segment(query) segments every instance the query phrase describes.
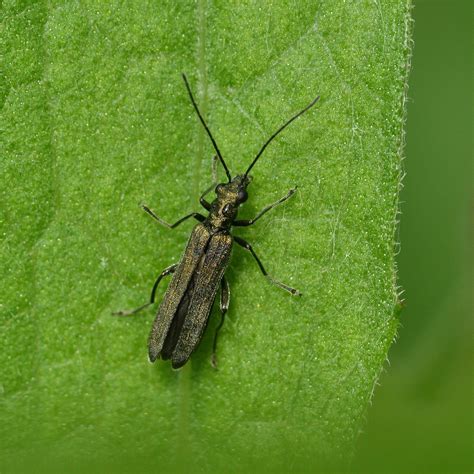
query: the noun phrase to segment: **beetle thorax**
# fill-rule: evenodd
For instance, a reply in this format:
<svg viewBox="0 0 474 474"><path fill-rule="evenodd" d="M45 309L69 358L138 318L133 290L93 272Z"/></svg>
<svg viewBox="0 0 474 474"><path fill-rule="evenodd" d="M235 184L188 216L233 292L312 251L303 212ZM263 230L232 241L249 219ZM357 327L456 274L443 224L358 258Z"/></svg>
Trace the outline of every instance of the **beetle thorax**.
<svg viewBox="0 0 474 474"><path fill-rule="evenodd" d="M238 175L231 182L218 184L215 190L216 194L216 198L212 203L211 211L208 217L209 224L216 230L229 230L233 222L237 215L239 206L247 200L247 195L246 188L250 181L250 177Z"/></svg>

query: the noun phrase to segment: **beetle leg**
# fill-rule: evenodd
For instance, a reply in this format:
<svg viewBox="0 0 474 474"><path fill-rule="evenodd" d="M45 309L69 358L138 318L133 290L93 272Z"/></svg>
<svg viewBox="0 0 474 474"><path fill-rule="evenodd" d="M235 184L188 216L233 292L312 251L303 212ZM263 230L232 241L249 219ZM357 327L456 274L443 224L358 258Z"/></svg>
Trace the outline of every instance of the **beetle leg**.
<svg viewBox="0 0 474 474"><path fill-rule="evenodd" d="M260 211L253 219L245 220L237 220L233 222L232 226L247 226L251 225L267 212L288 199L296 192L297 186L294 188L289 190L289 191L286 195L275 202L267 206Z"/></svg>
<svg viewBox="0 0 474 474"><path fill-rule="evenodd" d="M197 220L201 222L205 221L205 217L199 213L195 212L189 214L180 219L173 224L170 224L165 221L159 217L149 208L145 205L142 205L143 210L156 220L161 224L167 227L172 229L176 227L181 223L191 217L193 217Z"/></svg>
<svg viewBox="0 0 474 474"><path fill-rule="evenodd" d="M301 296L302 294L298 290L287 285L275 279L268 274L262 264L252 247L248 242L238 236L234 236L234 241L240 245L251 253L255 259L261 271L266 278L273 284L296 296Z"/></svg>
<svg viewBox="0 0 474 474"><path fill-rule="evenodd" d="M214 155L212 161L212 177L214 185L214 187L217 183L218 179L217 171L218 157L217 155Z"/></svg>
<svg viewBox="0 0 474 474"><path fill-rule="evenodd" d="M212 190L214 189L217 183L217 162L218 158L215 154L212 161L212 175L213 183L208 187L200 197L200 204L208 211L212 210L211 209L211 204L203 198Z"/></svg>
<svg viewBox="0 0 474 474"><path fill-rule="evenodd" d="M215 186L214 182L210 187L208 187L200 197L200 204L208 211L212 210L211 209L211 204L203 198L215 187Z"/></svg>
<svg viewBox="0 0 474 474"><path fill-rule="evenodd" d="M214 368L217 368L217 353L216 355L217 347L217 342L218 334L224 323L225 319L225 315L227 311L229 306L230 296L230 289L227 281L224 275L221 280L220 305L221 316L221 320L215 331L213 343L213 350L211 358L211 363Z"/></svg>
<svg viewBox="0 0 474 474"><path fill-rule="evenodd" d="M178 265L178 262L166 268L158 277L153 286L151 294L150 301L147 303L135 309L131 310L119 311L112 313L113 315L120 316L127 316L132 315L153 304L155 300L155 296L158 285L162 278L170 274L174 273Z"/></svg>

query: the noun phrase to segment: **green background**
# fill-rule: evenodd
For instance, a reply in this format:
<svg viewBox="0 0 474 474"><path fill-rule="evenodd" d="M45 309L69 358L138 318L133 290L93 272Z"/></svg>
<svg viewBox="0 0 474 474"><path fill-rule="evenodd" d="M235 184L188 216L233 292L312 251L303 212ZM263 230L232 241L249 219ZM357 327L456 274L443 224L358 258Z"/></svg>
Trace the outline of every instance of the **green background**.
<svg viewBox="0 0 474 474"><path fill-rule="evenodd" d="M473 472L473 441L472 267L473 221L473 155L472 142L473 124L472 1L416 1L414 11L414 45L409 93L404 187L401 194L401 211L399 269L399 282L405 291L406 305L402 312L398 339L389 352L390 363L382 376L368 418L368 425L359 441L359 449L354 468L361 471L426 472Z"/></svg>
<svg viewBox="0 0 474 474"><path fill-rule="evenodd" d="M2 461L14 472L34 460L34 468L62 463L79 466L88 461L110 469L201 470L259 468L313 469L348 462L363 424L371 394L396 329L393 244L402 114L401 101L407 53L407 2L277 2L273 3L177 2L153 3L90 2L5 2L6 20L2 25L4 121L5 134L2 197L2 265L9 270L2 284L2 444ZM414 103L428 108L417 112L423 127L407 136L407 173L401 231L400 280L407 297L400 336L373 406L354 466L364 470L432 466L468 467L469 426L460 431L457 421L470 397L467 332L462 322L468 306L467 257L453 252L467 249L467 172L455 173L455 160L469 155L470 113L457 126L458 110L471 104L458 84L445 88L450 81L468 81L468 38L449 45L470 23L459 5L448 11L460 17L446 24L446 4L414 11L440 22L426 41L428 53L415 49L414 67L418 58L427 58L422 83L409 91ZM208 185L211 149L194 116L178 74L185 69L232 171L240 170L268 134L317 92L325 99L270 149L255 169L255 187L243 216L251 215L298 183L300 194L259 226L241 234L253 242L272 273L303 291L305 297L297 301L264 284L249 257L237 251L230 272L231 308L221 344L219 372L209 368L210 332L184 371L171 373L165 364L147 365L144 359L151 314L128 320L111 320L110 310L140 304L158 270L173 262L185 242L191 225L170 232L156 227L137 207L144 200L169 221L194 208L199 190ZM443 50L447 61L463 60L446 68L438 57ZM433 131L438 116L444 119L442 131ZM454 403L460 415L451 417Z"/></svg>
<svg viewBox="0 0 474 474"><path fill-rule="evenodd" d="M410 48L410 2L265 2L189 1L108 2L93 0L81 2L5 2L2 29L5 73L2 118L2 265L7 270L1 287L2 449L7 465L18 468L24 460L51 465L87 463L139 469L222 471L313 469L347 465L396 329L395 243L407 65ZM174 373L166 362L146 363L147 342L153 311L129 319L111 318L111 311L143 303L158 272L178 260L193 224L188 221L173 231L159 226L138 208L143 201L170 222L197 208L198 195L209 186L212 148L193 111L179 73L185 71L231 170L241 173L274 129L320 94L321 102L272 143L252 172L254 179L241 217L248 218L298 184L298 195L250 228L234 231L251 242L270 273L302 291L303 298L294 298L264 281L251 257L237 246L228 273L232 302L221 337L218 372L209 363L216 310L200 346L184 369Z"/></svg>

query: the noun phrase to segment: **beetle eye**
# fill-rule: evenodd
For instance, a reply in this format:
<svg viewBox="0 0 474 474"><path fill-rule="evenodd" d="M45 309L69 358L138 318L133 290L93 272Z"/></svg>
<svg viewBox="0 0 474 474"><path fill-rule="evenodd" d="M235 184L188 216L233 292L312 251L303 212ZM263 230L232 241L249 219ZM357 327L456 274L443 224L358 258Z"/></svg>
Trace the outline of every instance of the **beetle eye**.
<svg viewBox="0 0 474 474"><path fill-rule="evenodd" d="M221 192L224 186L222 183L220 184L218 184L215 189L215 193L217 194Z"/></svg>
<svg viewBox="0 0 474 474"><path fill-rule="evenodd" d="M238 201L241 203L245 202L248 198L248 193L244 190L240 190L238 194Z"/></svg>

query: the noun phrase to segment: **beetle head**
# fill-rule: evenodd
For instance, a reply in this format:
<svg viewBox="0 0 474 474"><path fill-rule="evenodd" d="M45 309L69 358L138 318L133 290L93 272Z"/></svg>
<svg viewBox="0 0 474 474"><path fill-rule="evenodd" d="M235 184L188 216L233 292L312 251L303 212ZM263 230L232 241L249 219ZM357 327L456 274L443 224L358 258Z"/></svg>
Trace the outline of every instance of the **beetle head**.
<svg viewBox="0 0 474 474"><path fill-rule="evenodd" d="M225 201L230 204L234 206L238 206L246 201L248 197L246 189L248 185L252 180L252 177L247 175L236 175L230 182L218 184L215 189L217 199L221 201Z"/></svg>

